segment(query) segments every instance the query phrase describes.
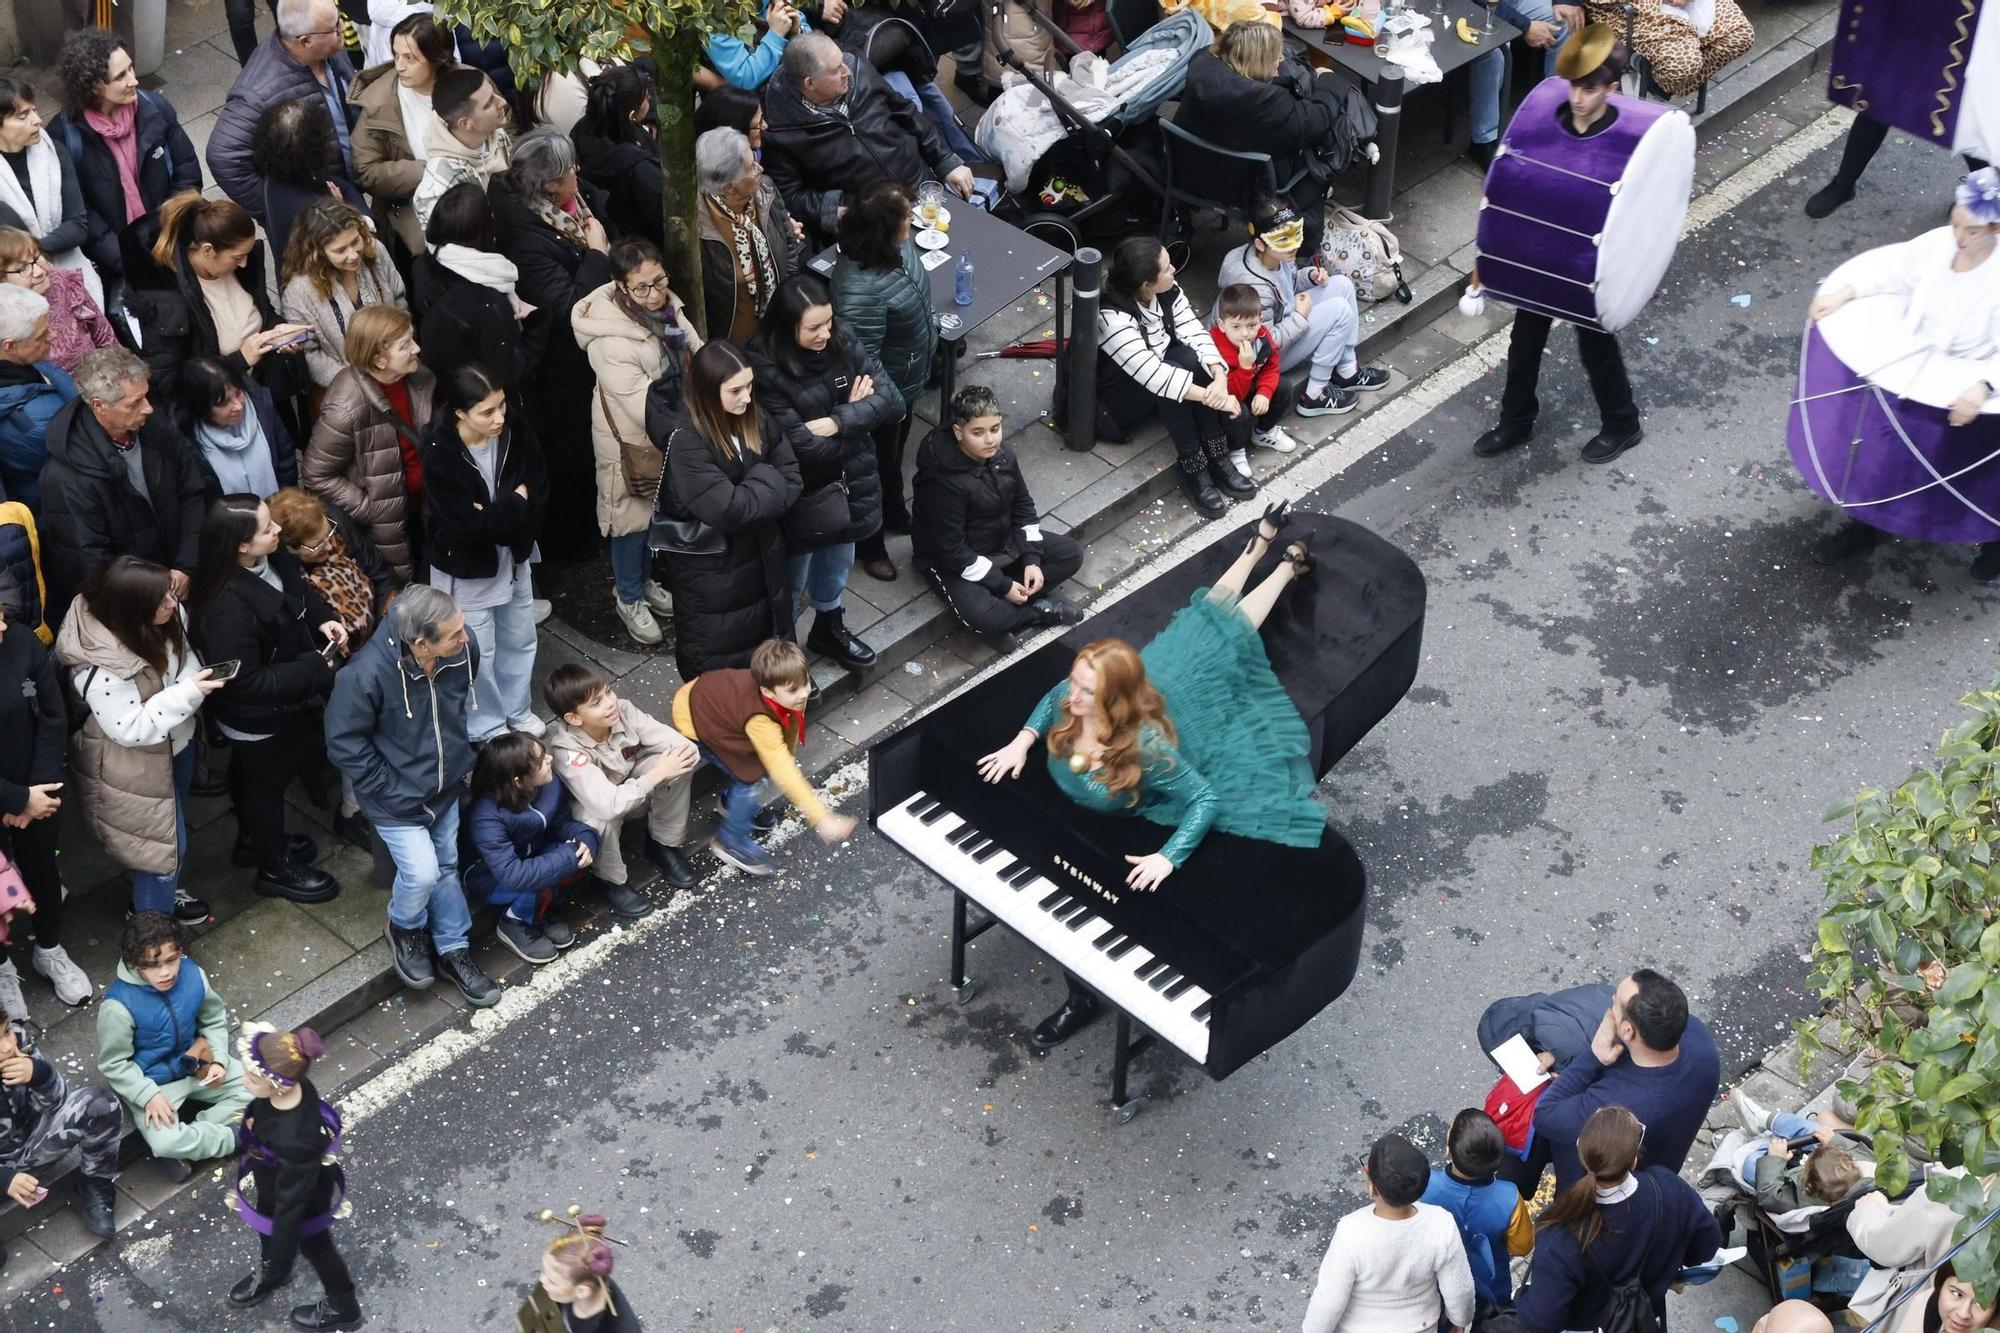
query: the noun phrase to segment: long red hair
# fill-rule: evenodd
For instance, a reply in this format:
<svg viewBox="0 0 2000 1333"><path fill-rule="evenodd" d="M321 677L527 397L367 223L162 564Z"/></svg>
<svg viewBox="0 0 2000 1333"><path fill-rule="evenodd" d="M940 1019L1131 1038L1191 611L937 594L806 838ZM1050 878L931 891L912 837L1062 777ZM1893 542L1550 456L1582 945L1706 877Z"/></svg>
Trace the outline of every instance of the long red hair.
<svg viewBox="0 0 2000 1333"><path fill-rule="evenodd" d="M1170 745L1178 739L1167 716L1163 697L1148 679L1140 654L1125 640L1107 637L1084 646L1076 660L1088 663L1097 674L1096 693L1102 758L1097 770L1098 780L1112 793L1128 793L1130 804L1137 804L1137 789L1145 764L1142 748L1143 728L1150 723ZM1067 713L1046 738L1051 754L1069 756L1079 739L1083 722L1074 713Z"/></svg>

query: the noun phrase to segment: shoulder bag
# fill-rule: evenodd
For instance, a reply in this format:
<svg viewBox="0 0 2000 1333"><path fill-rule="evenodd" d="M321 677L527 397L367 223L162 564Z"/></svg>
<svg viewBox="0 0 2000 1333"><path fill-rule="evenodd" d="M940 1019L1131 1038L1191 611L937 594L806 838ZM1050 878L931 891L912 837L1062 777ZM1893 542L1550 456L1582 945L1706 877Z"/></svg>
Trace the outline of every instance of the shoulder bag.
<svg viewBox="0 0 2000 1333"><path fill-rule="evenodd" d="M652 499L659 489L665 458L661 450L648 439L635 443L627 440L618 428L611 404L600 382L597 393L608 429L618 448L621 471L628 493L640 499Z"/></svg>
<svg viewBox="0 0 2000 1333"><path fill-rule="evenodd" d="M652 551L671 555L706 556L723 554L727 545L725 536L709 524L692 516L677 516L680 507L673 499L668 459L674 436L681 432L677 429L666 436L666 445L661 449L662 465L655 488L654 505L650 528L649 545Z"/></svg>

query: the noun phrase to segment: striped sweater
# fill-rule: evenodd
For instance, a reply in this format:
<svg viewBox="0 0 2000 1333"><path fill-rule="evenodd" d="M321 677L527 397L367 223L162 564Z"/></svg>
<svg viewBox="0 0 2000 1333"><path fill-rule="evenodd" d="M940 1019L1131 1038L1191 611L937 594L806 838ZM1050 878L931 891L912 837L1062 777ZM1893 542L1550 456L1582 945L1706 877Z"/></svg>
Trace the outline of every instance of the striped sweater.
<svg viewBox="0 0 2000 1333"><path fill-rule="evenodd" d="M1151 305L1138 305L1138 318L1107 306L1098 315L1100 353L1149 393L1174 401L1183 399L1193 380L1192 372L1162 359L1172 342L1178 341L1190 348L1204 363L1220 367L1220 375L1227 371L1206 329L1196 317L1185 295L1177 286L1159 294Z"/></svg>

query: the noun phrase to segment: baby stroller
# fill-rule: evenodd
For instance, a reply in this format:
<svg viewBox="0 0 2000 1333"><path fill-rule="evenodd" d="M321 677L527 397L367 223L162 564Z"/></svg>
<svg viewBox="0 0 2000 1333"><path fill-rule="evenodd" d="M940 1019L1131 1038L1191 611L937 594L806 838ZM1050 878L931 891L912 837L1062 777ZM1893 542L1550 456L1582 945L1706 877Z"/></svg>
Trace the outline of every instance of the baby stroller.
<svg viewBox="0 0 2000 1333"><path fill-rule="evenodd" d="M1193 11L1167 16L1128 41L1118 59L1107 63L1079 48L1034 5L1028 12L1071 57L1071 73L1046 76L1026 65L1003 40L994 54L1025 80L1001 93L983 115L974 134L975 143L1005 170L1008 192L995 213L1046 242L1071 254L1083 244L1111 241L1154 228L1165 193L1156 117L1159 104L1180 94L1191 58L1214 39L1208 23Z"/></svg>

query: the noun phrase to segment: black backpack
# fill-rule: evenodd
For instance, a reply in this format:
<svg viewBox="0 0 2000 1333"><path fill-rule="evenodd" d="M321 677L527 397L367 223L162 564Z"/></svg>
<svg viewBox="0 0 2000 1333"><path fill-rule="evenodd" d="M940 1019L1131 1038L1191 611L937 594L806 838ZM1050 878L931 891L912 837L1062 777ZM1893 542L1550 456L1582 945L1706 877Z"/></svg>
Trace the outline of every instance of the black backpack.
<svg viewBox="0 0 2000 1333"><path fill-rule="evenodd" d="M1604 1314L1598 1325L1599 1333L1661 1333L1656 1310L1643 1281L1647 1254L1642 1250L1630 1275L1612 1284ZM1657 1180L1646 1177L1652 1188L1654 1223L1650 1239L1658 1240L1662 1229L1661 1191Z"/></svg>

